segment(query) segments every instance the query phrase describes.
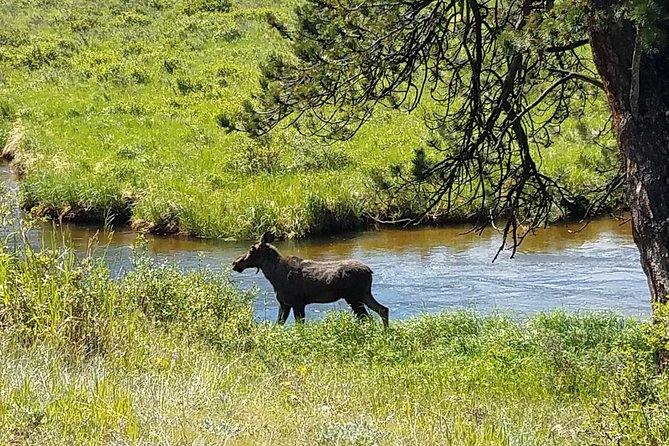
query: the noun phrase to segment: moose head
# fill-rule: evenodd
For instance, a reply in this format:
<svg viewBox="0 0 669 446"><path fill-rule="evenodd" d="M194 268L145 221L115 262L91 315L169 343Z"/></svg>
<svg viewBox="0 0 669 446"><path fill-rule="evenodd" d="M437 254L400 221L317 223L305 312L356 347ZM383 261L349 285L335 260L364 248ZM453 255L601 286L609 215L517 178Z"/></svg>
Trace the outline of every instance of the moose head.
<svg viewBox="0 0 669 446"><path fill-rule="evenodd" d="M236 258L233 263L233 270L237 272L243 272L246 268L257 268L256 274L269 261L276 260L279 255L275 248L270 244L275 238L275 234L270 231L264 233L259 242L251 246L248 252L245 253Z"/></svg>

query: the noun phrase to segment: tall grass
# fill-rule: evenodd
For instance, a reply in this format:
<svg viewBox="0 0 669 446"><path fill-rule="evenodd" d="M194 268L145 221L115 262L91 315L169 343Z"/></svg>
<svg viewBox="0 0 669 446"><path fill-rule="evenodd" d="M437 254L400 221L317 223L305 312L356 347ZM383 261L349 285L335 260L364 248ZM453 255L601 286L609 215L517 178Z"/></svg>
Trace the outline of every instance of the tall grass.
<svg viewBox="0 0 669 446"><path fill-rule="evenodd" d="M410 193L391 199L383 186L398 180L390 172L410 168L414 148L423 147L430 136L422 124L422 115L429 112L429 103L415 114L381 113L350 142L327 145L285 129L257 142L241 134L226 134L217 124L221 116L239 111L243 100L257 88L258 65L270 54L288 50L272 23L291 24L292 8L299 2L148 0L93 2L89 0L7 0L0 3L0 72L5 82L0 81L0 141L5 141L15 122L26 130L14 160L21 174L22 205L39 215L103 221L112 216L131 221L135 227L161 232L180 232L209 237L250 237L274 227L281 235L295 236L360 227L369 216L388 218L416 215L420 210ZM600 170L610 155L592 143L592 132L606 119L606 111L586 117L574 117L544 156L541 166L579 194L606 181ZM463 219L473 210L466 206L450 218Z"/></svg>
<svg viewBox="0 0 669 446"><path fill-rule="evenodd" d="M378 321L359 322L347 313L331 313L321 321L278 327L254 320L251 293L239 293L228 274L205 269L187 272L148 257L139 242L134 253L134 269L122 277L112 278L100 248L78 256L68 249L33 249L19 231L16 244L4 243L0 260L0 444L233 444L237 445L278 444L348 445L455 444L507 445L662 444L669 431L669 380L656 371L653 353L660 335L656 326L610 314L571 314L559 311L518 321L507 316L457 312L429 315L392 323L386 331Z"/></svg>

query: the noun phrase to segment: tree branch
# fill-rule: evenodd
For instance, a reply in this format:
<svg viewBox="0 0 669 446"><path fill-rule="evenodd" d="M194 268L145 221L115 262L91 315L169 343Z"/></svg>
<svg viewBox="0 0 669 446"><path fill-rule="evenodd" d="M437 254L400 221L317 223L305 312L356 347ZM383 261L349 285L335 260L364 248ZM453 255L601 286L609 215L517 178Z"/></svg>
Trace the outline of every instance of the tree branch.
<svg viewBox="0 0 669 446"><path fill-rule="evenodd" d="M582 39L565 45L545 48L543 52L552 53L560 53L578 48L582 46L589 44L589 39Z"/></svg>
<svg viewBox="0 0 669 446"><path fill-rule="evenodd" d="M600 80L587 76L581 73L575 72L568 70L552 68L551 67L550 71L561 74L566 75L572 76L574 78L579 79L588 83L592 84L600 89L604 90L604 85Z"/></svg>

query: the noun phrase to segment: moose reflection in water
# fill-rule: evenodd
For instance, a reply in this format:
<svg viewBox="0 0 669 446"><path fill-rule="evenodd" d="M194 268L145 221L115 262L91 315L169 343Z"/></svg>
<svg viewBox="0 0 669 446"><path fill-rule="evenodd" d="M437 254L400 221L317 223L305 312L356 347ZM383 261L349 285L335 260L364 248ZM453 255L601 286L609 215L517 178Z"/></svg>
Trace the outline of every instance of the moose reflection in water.
<svg viewBox="0 0 669 446"><path fill-rule="evenodd" d="M278 324L284 324L292 307L296 322L304 321L306 304L315 303L329 303L344 298L356 315L361 318L368 316L365 305L380 315L385 326L388 326L388 308L376 301L371 292L372 278L372 271L367 265L355 260L332 261L324 262L302 259L295 256L282 256L271 243L275 237L272 232L266 232L258 243L252 245L248 252L236 258L232 268L239 273L248 268L255 268L262 271L274 288L279 305Z"/></svg>

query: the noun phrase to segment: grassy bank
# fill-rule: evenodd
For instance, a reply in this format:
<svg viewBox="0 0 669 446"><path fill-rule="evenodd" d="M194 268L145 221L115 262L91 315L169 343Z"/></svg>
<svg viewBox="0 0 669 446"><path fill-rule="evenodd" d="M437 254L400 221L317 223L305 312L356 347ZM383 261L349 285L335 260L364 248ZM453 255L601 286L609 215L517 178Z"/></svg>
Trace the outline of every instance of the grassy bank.
<svg viewBox="0 0 669 446"><path fill-rule="evenodd" d="M259 63L272 53L288 50L276 28L277 23L290 23L294 2L272 2L261 0L207 0L189 1L143 0L96 2L88 0L7 0L0 3L0 141L12 140L7 149L22 177L21 200L24 207L39 215L100 221L113 216L130 220L135 227L160 232L180 232L209 237L249 237L274 227L280 235L295 236L360 227L368 217L391 218L416 215L420 210L410 193L390 200L383 187L396 181L391 172L410 171L413 152L430 138L421 122L427 106L413 114L381 113L351 141L330 145L283 130L257 142L241 134L227 134L218 126L218 117L239 111L242 101L255 89ZM604 183L601 167L610 164L615 149L593 145L593 134L607 116L603 102L601 112L568 121L553 147L543 154L542 168L580 194ZM450 218L465 218L472 209L465 206Z"/></svg>
<svg viewBox="0 0 669 446"><path fill-rule="evenodd" d="M669 379L656 373L652 352L657 345L650 325L609 314L571 314L555 312L520 321L501 315L486 316L462 312L425 316L404 321L392 320L388 331L377 322L358 323L346 313L333 313L321 321L279 328L253 320L252 294L239 294L227 274L205 270L186 273L169 264L156 264L138 250L132 271L122 278L112 278L103 261L90 256L77 258L67 249L39 251L24 247L20 238L11 240L18 250L3 249L0 255L0 424L0 444L202 444L425 445L458 444L505 445L662 444L669 433Z"/></svg>

